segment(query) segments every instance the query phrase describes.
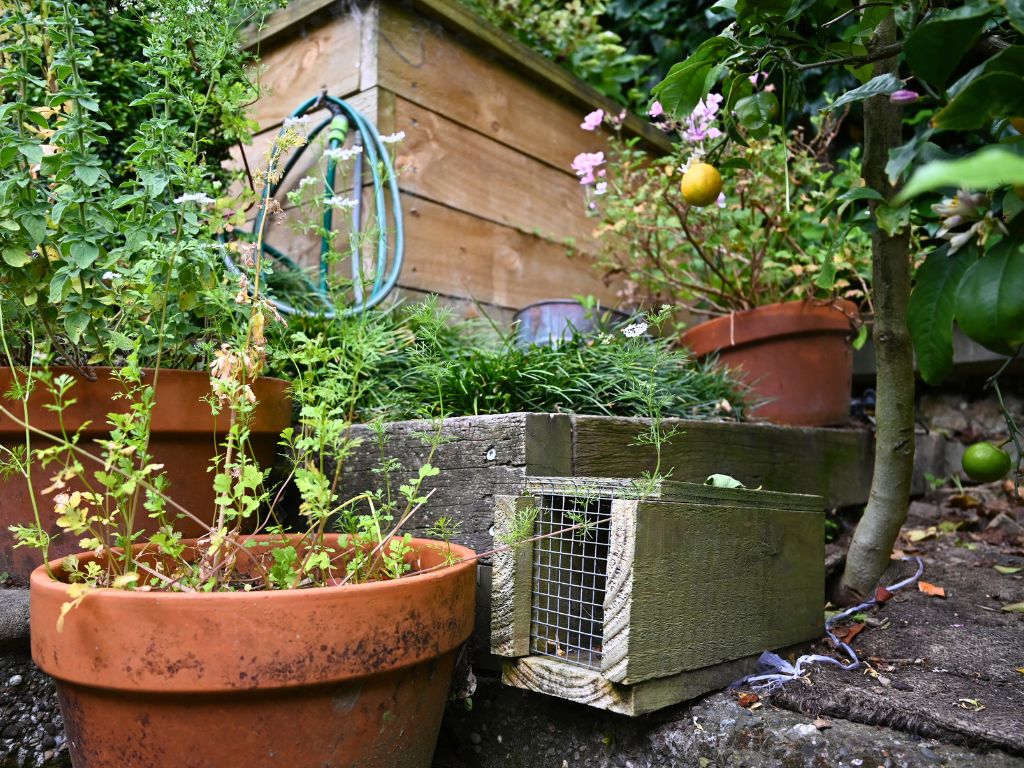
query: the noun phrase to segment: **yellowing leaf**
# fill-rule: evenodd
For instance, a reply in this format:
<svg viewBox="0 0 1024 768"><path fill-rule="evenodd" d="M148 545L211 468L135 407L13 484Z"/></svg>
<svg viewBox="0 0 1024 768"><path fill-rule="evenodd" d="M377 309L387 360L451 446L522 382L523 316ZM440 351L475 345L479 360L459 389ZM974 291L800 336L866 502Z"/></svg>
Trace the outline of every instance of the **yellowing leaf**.
<svg viewBox="0 0 1024 768"><path fill-rule="evenodd" d="M116 589L123 589L139 580L139 574L136 572L130 572L117 577L113 581L111 586Z"/></svg>
<svg viewBox="0 0 1024 768"><path fill-rule="evenodd" d="M1020 567L1014 567L997 565L993 568L1001 574L1006 575L1012 575L1018 573L1024 569Z"/></svg>
<svg viewBox="0 0 1024 768"><path fill-rule="evenodd" d="M1024 613L1024 602L1015 603L1002 606L1001 610L1005 612L1009 612Z"/></svg>
<svg viewBox="0 0 1024 768"><path fill-rule="evenodd" d="M933 526L926 529L913 529L906 532L906 536L907 540L913 543L919 542L936 536L937 532L937 528Z"/></svg>

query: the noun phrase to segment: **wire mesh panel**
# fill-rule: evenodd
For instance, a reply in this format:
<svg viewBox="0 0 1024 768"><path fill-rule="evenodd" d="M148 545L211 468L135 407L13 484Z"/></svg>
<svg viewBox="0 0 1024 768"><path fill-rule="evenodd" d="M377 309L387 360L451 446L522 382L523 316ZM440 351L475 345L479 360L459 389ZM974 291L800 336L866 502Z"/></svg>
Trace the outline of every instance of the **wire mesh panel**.
<svg viewBox="0 0 1024 768"><path fill-rule="evenodd" d="M534 528L533 563L531 605L530 647L533 653L555 657L566 662L592 668L600 668L603 638L604 605L609 547L611 495L597 490L562 488L546 488L535 495L539 503Z"/></svg>

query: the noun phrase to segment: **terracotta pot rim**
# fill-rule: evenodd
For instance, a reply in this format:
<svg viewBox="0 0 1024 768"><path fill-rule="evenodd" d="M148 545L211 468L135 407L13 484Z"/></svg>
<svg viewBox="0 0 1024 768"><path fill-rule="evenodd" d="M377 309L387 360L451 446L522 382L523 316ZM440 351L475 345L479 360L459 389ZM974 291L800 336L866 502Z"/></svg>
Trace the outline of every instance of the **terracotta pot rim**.
<svg viewBox="0 0 1024 768"><path fill-rule="evenodd" d="M825 302L800 300L765 305L710 319L684 331L679 338L699 358L724 348L735 349L769 339L806 335L852 335L854 319L859 316L855 303L844 300Z"/></svg>
<svg viewBox="0 0 1024 768"><path fill-rule="evenodd" d="M276 600L293 599L304 599L301 595L313 595L336 591L367 596L391 588L393 584L415 580L419 582L445 580L447 572L453 569L462 570L476 565L476 553L467 547L451 543L451 550L461 559L449 567L423 572L413 572L399 579L390 579L356 584L332 585L290 590L279 589L269 590L208 592L133 591L105 588L92 591L87 599L94 599L121 601L128 605L132 602L148 602L156 597L178 601L211 602L244 599ZM45 565L41 565L34 569L30 577L30 589L65 593L68 583L50 578ZM438 540L414 538L409 542L414 550L442 545ZM58 558L47 563L53 572L60 572L63 558ZM269 541L278 537L264 534L243 537ZM97 559L91 553L79 555L79 562L83 563ZM196 543L197 539L184 539L182 543L189 545ZM145 545L136 545L137 550Z"/></svg>

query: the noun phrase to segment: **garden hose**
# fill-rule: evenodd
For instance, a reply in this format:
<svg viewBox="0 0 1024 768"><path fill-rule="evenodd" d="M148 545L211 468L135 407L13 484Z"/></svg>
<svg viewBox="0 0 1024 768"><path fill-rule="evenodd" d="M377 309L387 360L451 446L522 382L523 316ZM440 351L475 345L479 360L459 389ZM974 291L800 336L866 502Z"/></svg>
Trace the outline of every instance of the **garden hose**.
<svg viewBox="0 0 1024 768"><path fill-rule="evenodd" d="M298 148L283 168L277 182L264 185L260 208L252 226L251 234L254 240L260 229L269 199L277 193L289 173L315 138L327 129L327 150L344 146L350 127L354 126L353 147L360 147L353 160L354 202L350 240L353 244L351 261L353 302L339 312L331 298L328 284L329 266L325 257L331 249L333 230L333 205L324 204L318 282L314 283L290 256L264 242L261 250L288 270L297 272L322 310L310 311L273 297L267 298L282 314L326 317L351 316L380 303L396 285L404 259L404 230L398 186L391 158L375 126L342 99L325 94L308 99L291 114L290 119L297 119L324 106L331 114L307 133L307 142ZM359 244L362 228L362 201L359 188L364 168L363 156L366 152L373 185L373 203L377 226L376 263L371 286L364 284ZM337 168L337 159L328 154L324 196L325 203L335 196L334 186ZM241 274L230 253L225 252L225 264L233 274ZM393 244L387 222L388 199L393 220ZM269 166L274 167L280 153L275 142ZM287 122L278 133L282 136L287 129Z"/></svg>

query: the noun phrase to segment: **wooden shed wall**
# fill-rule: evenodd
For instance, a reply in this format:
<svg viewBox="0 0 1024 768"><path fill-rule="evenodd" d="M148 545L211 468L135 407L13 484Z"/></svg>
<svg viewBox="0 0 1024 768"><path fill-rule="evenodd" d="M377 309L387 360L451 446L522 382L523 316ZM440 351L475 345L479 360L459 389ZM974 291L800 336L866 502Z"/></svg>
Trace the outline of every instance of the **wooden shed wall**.
<svg viewBox="0 0 1024 768"><path fill-rule="evenodd" d="M577 152L601 150L605 138L579 130L582 115L596 106L594 96L582 82L574 99L572 78L468 14L452 0L426 0L409 4L388 0L352 6L320 0L299 0L252 41L261 48L263 94L254 109L261 131L248 151L249 163L259 165L284 117L322 89L348 100L387 133L404 130L407 139L398 146L397 163L405 220L406 262L398 284L404 293L435 292L456 301L472 299L499 309L515 309L533 301L590 293L614 304L615 296L592 267L593 223L585 214L582 190L569 165ZM319 239L273 226L267 240L309 264L315 260ZM291 186L315 160L312 150L288 180Z"/></svg>

